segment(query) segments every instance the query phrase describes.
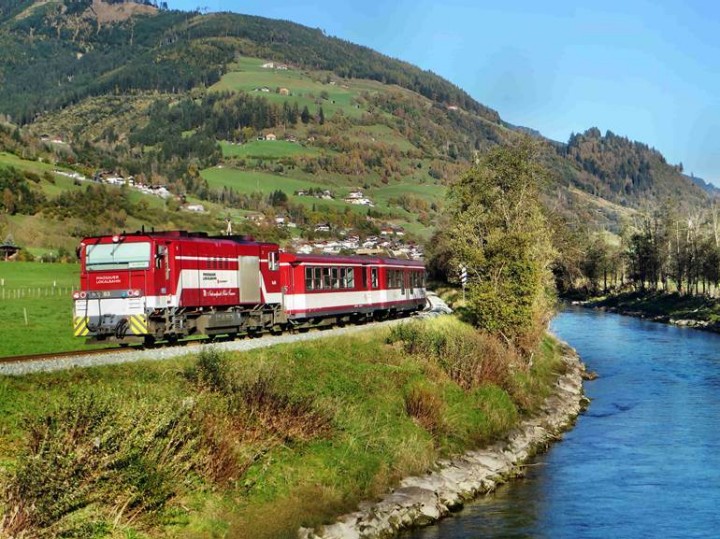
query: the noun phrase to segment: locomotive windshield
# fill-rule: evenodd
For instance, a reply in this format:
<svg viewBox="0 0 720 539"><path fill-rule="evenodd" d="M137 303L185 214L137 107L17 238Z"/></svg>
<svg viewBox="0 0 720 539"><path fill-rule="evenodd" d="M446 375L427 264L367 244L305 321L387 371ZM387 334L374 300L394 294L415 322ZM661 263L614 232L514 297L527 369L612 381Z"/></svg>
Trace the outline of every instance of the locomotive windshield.
<svg viewBox="0 0 720 539"><path fill-rule="evenodd" d="M131 269L146 269L150 266L151 252L151 245L148 241L138 243L120 243L88 245L86 249L86 255L85 262L87 271L97 271Z"/></svg>

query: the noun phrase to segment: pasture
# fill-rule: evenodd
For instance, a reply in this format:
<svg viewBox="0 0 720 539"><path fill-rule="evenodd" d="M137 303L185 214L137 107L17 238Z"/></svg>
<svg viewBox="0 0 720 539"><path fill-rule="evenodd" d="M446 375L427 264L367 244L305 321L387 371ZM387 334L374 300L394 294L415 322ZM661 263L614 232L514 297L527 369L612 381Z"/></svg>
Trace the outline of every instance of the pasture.
<svg viewBox="0 0 720 539"><path fill-rule="evenodd" d="M249 141L244 144L235 144L225 141L221 141L220 143L224 157L228 157L251 158L269 160L278 159L300 155L309 156L314 156L318 155L322 152L315 148L306 147L300 144L281 140L269 141L265 140L261 141Z"/></svg>
<svg viewBox="0 0 720 539"><path fill-rule="evenodd" d="M231 188L240 193L248 194L254 192L261 192L267 195L279 189L291 196L294 191L316 187L326 188L324 185L310 181L301 180L264 172L246 171L223 167L215 167L201 171L201 176L207 181L210 188L221 189L225 187Z"/></svg>
<svg viewBox="0 0 720 539"><path fill-rule="evenodd" d="M286 70L263 68L264 60L253 58L242 58L229 66L230 71L223 76L220 81L210 87L210 91L241 91L264 97L273 102L281 104L286 101L290 103L297 102L300 108L307 106L311 113L315 113L318 106L322 106L326 116L330 116L341 109L346 115L358 117L365 111L353 101L364 91L375 91L380 86L372 81L348 81L329 83L328 79L331 75L324 72L308 72L291 68ZM286 88L290 95L283 95L278 92L280 88ZM262 91L263 87L270 91Z"/></svg>
<svg viewBox="0 0 720 539"><path fill-rule="evenodd" d="M319 209L326 208L341 211L347 208L356 213L366 213L368 208L364 206L353 205L345 203L341 198L349 191L348 187L337 189L331 185L309 180L291 178L274 174L254 171L245 171L229 168L215 167L201 171L201 176L206 179L210 188L219 189L226 187L234 189L238 193L248 194L258 192L267 195L277 190L285 192L292 201L303 205L309 208L314 207ZM331 200L323 200L312 197L304 197L292 196L295 191L314 187L334 190L338 198ZM382 208L375 208L381 212L387 211Z"/></svg>
<svg viewBox="0 0 720 539"><path fill-rule="evenodd" d="M41 191L48 197L52 198L66 191L79 188L72 178L54 173L55 170L61 170L61 167L57 167L45 162L27 160L6 152L0 152L0 167L13 167L18 170L25 172L30 172L36 174L40 177L40 181L36 184L31 183L37 190ZM48 181L44 176L47 172L52 175L52 181Z"/></svg>
<svg viewBox="0 0 720 539"><path fill-rule="evenodd" d="M2 330L2 337L0 341L0 357L80 349L85 348L84 341L73 337L72 330L72 290L79 285L79 264L56 264L29 262L0 262L0 326Z"/></svg>
<svg viewBox="0 0 720 539"><path fill-rule="evenodd" d="M373 125L369 126L355 126L348 130L346 134L350 139L368 143L381 142L392 146L396 146L399 150L404 152L413 151L418 151L418 148L412 144L409 140L396 131L385 125Z"/></svg>

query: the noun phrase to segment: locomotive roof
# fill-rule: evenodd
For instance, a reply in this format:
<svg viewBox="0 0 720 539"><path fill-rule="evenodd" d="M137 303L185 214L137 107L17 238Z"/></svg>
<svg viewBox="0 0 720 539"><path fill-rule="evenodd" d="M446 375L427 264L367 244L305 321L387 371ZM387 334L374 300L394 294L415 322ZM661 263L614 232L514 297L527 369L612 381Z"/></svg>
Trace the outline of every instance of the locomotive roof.
<svg viewBox="0 0 720 539"><path fill-rule="evenodd" d="M235 243L265 245L277 245L271 242L263 242L255 241L252 236L240 235L210 235L204 232L190 232L181 230L163 231L146 231L142 230L128 233L124 232L120 234L85 237L82 241L109 239L119 237L124 239L135 238L162 239L178 239L194 241L210 240L221 241L231 241Z"/></svg>
<svg viewBox="0 0 720 539"><path fill-rule="evenodd" d="M359 255L349 256L337 255L303 254L287 253L283 253L283 257L288 262L297 264L306 263L338 264L383 265L391 264L394 265L401 265L411 267L425 267L422 261L406 259Z"/></svg>

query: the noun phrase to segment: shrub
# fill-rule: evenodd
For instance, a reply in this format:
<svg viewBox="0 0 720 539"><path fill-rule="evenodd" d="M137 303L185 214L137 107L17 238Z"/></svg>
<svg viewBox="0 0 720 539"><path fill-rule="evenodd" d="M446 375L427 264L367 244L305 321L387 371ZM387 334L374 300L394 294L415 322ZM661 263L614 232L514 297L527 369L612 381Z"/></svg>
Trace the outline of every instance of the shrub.
<svg viewBox="0 0 720 539"><path fill-rule="evenodd" d="M407 389L404 396L405 409L408 415L412 417L436 439L445 430L445 426L443 416L444 402L441 395L439 395L436 389L426 384L412 384Z"/></svg>
<svg viewBox="0 0 720 539"><path fill-rule="evenodd" d="M441 317L427 323L416 321L393 327L387 342L394 343L401 342L407 353L421 355L440 366L449 377L465 389L471 389L487 383L494 384L507 389L511 386L510 375L511 367L520 363L513 348L507 346L491 335L479 332L451 317Z"/></svg>
<svg viewBox="0 0 720 539"><path fill-rule="evenodd" d="M200 353L195 364L186 369L185 374L186 379L202 389L218 392L223 392L228 390L230 386L229 365L227 358L216 349L205 347Z"/></svg>
<svg viewBox="0 0 720 539"><path fill-rule="evenodd" d="M261 365L255 365L253 370L231 370L228 359L213 348L203 350L194 364L184 372L185 378L204 393L198 413L201 435L200 443L203 453L203 474L216 484L226 484L240 479L248 468L275 446L307 441L328 433L331 425L331 416L317 409L312 399L293 397L279 388L276 372Z"/></svg>
<svg viewBox="0 0 720 539"><path fill-rule="evenodd" d="M40 416L27 419L28 443L8 484L4 501L10 512L0 524L0 534L37 536L48 535L77 535L72 518L64 518L87 507L98 517L117 511L116 520L124 513L135 516L161 509L176 493L182 480L193 466L196 449L197 430L188 407L180 406L144 405L128 409L124 397L104 394L100 389L73 393L67 402Z"/></svg>
<svg viewBox="0 0 720 539"><path fill-rule="evenodd" d="M234 393L236 408L244 417L247 429L257 429L276 437L284 443L290 443L298 441L307 441L328 431L331 420L329 416L316 409L313 401L307 398L293 398L286 393L278 389L274 374L270 373L261 373L254 379L238 383Z"/></svg>

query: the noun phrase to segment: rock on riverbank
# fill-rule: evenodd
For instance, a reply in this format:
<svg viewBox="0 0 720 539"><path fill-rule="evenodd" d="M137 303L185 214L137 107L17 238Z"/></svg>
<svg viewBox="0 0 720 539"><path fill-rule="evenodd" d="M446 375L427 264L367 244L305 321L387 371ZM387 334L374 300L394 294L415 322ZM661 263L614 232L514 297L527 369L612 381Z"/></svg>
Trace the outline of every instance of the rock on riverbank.
<svg viewBox="0 0 720 539"><path fill-rule="evenodd" d="M300 529L299 534L300 539L376 539L392 537L401 529L430 524L462 506L465 501L494 490L496 486L521 473L525 462L533 455L543 451L566 430L572 426L576 418L587 404L582 388L583 365L575 351L569 349L563 357L568 370L556 381L556 391L545 402L540 413L524 422L510 433L505 440L481 450L471 451L453 459L440 461L437 470L424 475L405 478L398 487L378 502L362 504L358 511L341 517L337 523L326 526L321 530Z"/></svg>

